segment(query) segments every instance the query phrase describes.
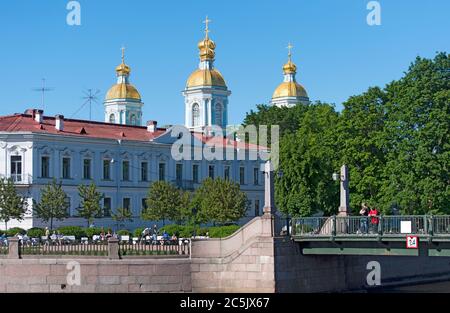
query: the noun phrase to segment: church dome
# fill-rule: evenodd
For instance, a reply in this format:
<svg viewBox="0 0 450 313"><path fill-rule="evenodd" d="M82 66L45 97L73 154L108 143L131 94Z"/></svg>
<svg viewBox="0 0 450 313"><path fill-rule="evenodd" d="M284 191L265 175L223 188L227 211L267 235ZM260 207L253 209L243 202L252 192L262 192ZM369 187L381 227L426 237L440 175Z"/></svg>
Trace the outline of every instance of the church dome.
<svg viewBox="0 0 450 313"><path fill-rule="evenodd" d="M308 96L306 91L304 87L298 83L294 81L290 81L288 82L284 82L279 85L275 90L273 94L272 98L293 97L303 97L307 98Z"/></svg>
<svg viewBox="0 0 450 313"><path fill-rule="evenodd" d="M141 101L141 97L138 91L133 85L124 83L120 83L111 87L107 93L105 99L106 101L116 99L131 99Z"/></svg>
<svg viewBox="0 0 450 313"><path fill-rule="evenodd" d="M218 70L214 69L198 69L192 73L188 79L186 85L187 88L202 86L211 86L226 87L225 81L222 75Z"/></svg>

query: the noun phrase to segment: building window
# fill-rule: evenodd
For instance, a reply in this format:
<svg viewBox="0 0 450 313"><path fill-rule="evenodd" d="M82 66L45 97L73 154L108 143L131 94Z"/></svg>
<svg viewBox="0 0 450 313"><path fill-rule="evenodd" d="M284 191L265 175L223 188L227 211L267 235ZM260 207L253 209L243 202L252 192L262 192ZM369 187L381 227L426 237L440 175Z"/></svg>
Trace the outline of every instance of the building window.
<svg viewBox="0 0 450 313"><path fill-rule="evenodd" d="M122 163L122 180L125 181L129 181L130 179L130 165L128 160L124 160Z"/></svg>
<svg viewBox="0 0 450 313"><path fill-rule="evenodd" d="M224 179L226 180L230 180L230 166L225 166L224 173Z"/></svg>
<svg viewBox="0 0 450 313"><path fill-rule="evenodd" d="M109 118L109 122L111 123L115 123L115 115L114 114L110 114Z"/></svg>
<svg viewBox="0 0 450 313"><path fill-rule="evenodd" d="M44 178L49 178L50 176L49 170L50 162L50 158L47 156L43 156L41 159L41 177Z"/></svg>
<svg viewBox="0 0 450 313"><path fill-rule="evenodd" d="M258 168L254 168L253 171L253 175L254 185L259 185L259 170Z"/></svg>
<svg viewBox="0 0 450 313"><path fill-rule="evenodd" d="M181 164L176 164L176 179L178 182L182 181L183 177L182 173L183 169L183 165Z"/></svg>
<svg viewBox="0 0 450 313"><path fill-rule="evenodd" d="M260 203L259 199L256 199L254 202L254 204L255 216L259 216L260 214Z"/></svg>
<svg viewBox="0 0 450 313"><path fill-rule="evenodd" d="M161 181L165 180L166 175L165 172L166 168L166 164L164 163L159 163L159 180Z"/></svg>
<svg viewBox="0 0 450 313"><path fill-rule="evenodd" d="M146 203L147 199L146 198L142 198L141 201L141 211L144 212L147 208L147 201Z"/></svg>
<svg viewBox="0 0 450 313"><path fill-rule="evenodd" d="M107 198L106 196L103 200L103 216L106 217L110 217L111 215L111 198Z"/></svg>
<svg viewBox="0 0 450 313"><path fill-rule="evenodd" d="M223 112L222 105L219 103L217 103L215 107L215 124L221 126L222 124Z"/></svg>
<svg viewBox="0 0 450 313"><path fill-rule="evenodd" d="M90 159L84 159L83 162L83 179L91 179L91 166L92 160Z"/></svg>
<svg viewBox="0 0 450 313"><path fill-rule="evenodd" d="M123 209L129 212L131 208L131 199L129 198L123 198Z"/></svg>
<svg viewBox="0 0 450 313"><path fill-rule="evenodd" d="M103 160L103 180L110 180L111 178L111 173L110 169L111 165L111 160L105 160L107 159Z"/></svg>
<svg viewBox="0 0 450 313"><path fill-rule="evenodd" d="M148 162L141 162L141 181L148 181Z"/></svg>
<svg viewBox="0 0 450 313"><path fill-rule="evenodd" d="M14 182L18 182L22 181L22 157L20 156L11 156L11 160L10 158L11 164L11 178Z"/></svg>
<svg viewBox="0 0 450 313"><path fill-rule="evenodd" d="M137 123L136 115L135 114L131 114L130 120L130 124L132 125L136 125Z"/></svg>
<svg viewBox="0 0 450 313"><path fill-rule="evenodd" d="M244 185L245 183L245 167L240 167L239 170L239 180L241 185Z"/></svg>
<svg viewBox="0 0 450 313"><path fill-rule="evenodd" d="M214 171L215 169L213 165L209 165L208 172L209 177L213 179L214 179L214 173L215 175Z"/></svg>
<svg viewBox="0 0 450 313"><path fill-rule="evenodd" d="M70 179L71 177L70 169L70 165L71 159L68 157L64 157L62 161L62 178L65 179Z"/></svg>
<svg viewBox="0 0 450 313"><path fill-rule="evenodd" d="M199 105L196 103L194 103L192 107L192 126L199 126L200 122L200 114Z"/></svg>
<svg viewBox="0 0 450 313"><path fill-rule="evenodd" d="M199 166L198 164L194 164L192 169L193 173L193 182L195 183L199 183Z"/></svg>

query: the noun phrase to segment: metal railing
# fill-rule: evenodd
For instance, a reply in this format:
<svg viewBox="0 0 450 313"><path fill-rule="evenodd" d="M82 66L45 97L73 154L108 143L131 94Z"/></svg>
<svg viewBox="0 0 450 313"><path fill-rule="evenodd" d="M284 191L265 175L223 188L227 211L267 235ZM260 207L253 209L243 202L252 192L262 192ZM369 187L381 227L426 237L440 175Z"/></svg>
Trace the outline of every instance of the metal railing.
<svg viewBox="0 0 450 313"><path fill-rule="evenodd" d="M92 243L75 241L73 242L68 242L62 241L57 243L47 242L40 242L36 244L20 244L20 254L23 255L70 255L93 256L108 256L108 247L107 243Z"/></svg>
<svg viewBox="0 0 450 313"><path fill-rule="evenodd" d="M291 221L292 236L312 237L347 236L372 235L383 236L403 236L407 234L417 235L450 236L450 215L441 216L421 215L416 216L410 215L406 216L386 216L382 215L377 217L349 216L314 217L294 218Z"/></svg>
<svg viewBox="0 0 450 313"><path fill-rule="evenodd" d="M120 256L137 256L160 255L189 255L190 251L188 241L178 242L178 240L173 242L172 241L168 241L160 243L143 243L143 242L133 243L123 242L119 243L119 252Z"/></svg>

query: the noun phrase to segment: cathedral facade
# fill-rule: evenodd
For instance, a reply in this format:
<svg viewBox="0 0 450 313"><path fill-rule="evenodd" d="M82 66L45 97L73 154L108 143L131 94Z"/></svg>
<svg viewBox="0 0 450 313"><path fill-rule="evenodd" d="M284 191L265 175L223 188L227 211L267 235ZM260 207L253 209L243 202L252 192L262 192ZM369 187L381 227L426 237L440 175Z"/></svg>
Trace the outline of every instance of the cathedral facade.
<svg viewBox="0 0 450 313"><path fill-rule="evenodd" d="M0 117L0 176L13 180L18 191L29 200L29 209L23 221L10 221L8 226L25 228L49 226L33 215L32 200L39 201L42 188L55 179L62 184L70 205L67 218L61 221L54 221L55 227L72 225L86 226L86 221L77 215L80 200L77 187L81 184L90 184L93 180L104 197L101 203L103 214L94 220L94 225L115 228L116 223L111 215L120 207L132 211L133 221L126 223L125 227L131 229L152 224L156 221L144 221L139 217L146 204L145 200L151 183L158 180L168 181L183 189L194 191L206 177L220 177L237 182L248 197L249 205L246 216L241 223L261 214L264 203L264 175L261 170L264 159L237 158L221 160L193 159L174 159L172 146L178 138L173 135L173 127L165 128L159 127L157 121L147 121L144 126L142 110L144 105L139 92L130 82L131 68L126 64L123 51L122 62L116 68L117 81L106 94L104 102L104 121L69 119L61 115L47 116L40 109L29 109L24 112ZM224 128L228 125L229 97L231 93L222 75L214 66L216 44L209 38L207 25L204 38L198 43L200 61L198 68L189 76L184 90L185 126L189 133L194 146L203 148L210 146L223 149L224 153L235 155L238 151L247 156L262 148L222 136L221 138L209 136L205 130L212 126ZM295 81L296 66L292 62L289 53L289 61L283 68L285 76L284 81L276 90L271 103L278 106L290 106L308 101L305 89Z"/></svg>

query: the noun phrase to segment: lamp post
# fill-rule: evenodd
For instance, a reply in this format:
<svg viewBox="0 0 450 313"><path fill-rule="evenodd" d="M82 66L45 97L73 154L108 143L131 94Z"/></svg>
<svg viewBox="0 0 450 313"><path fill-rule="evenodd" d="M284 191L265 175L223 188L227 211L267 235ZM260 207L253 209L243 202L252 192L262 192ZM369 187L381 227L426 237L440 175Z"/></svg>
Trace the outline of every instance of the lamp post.
<svg viewBox="0 0 450 313"><path fill-rule="evenodd" d="M196 229L197 215L198 211L197 207L194 207L192 210L192 211L194 218L194 227L193 236L195 240L196 234Z"/></svg>
<svg viewBox="0 0 450 313"><path fill-rule="evenodd" d="M344 164L341 168L340 170L340 174L338 173L334 173L333 172L332 177L334 181L340 181L340 204L338 212L338 216L348 216L349 214L349 181L348 166Z"/></svg>

